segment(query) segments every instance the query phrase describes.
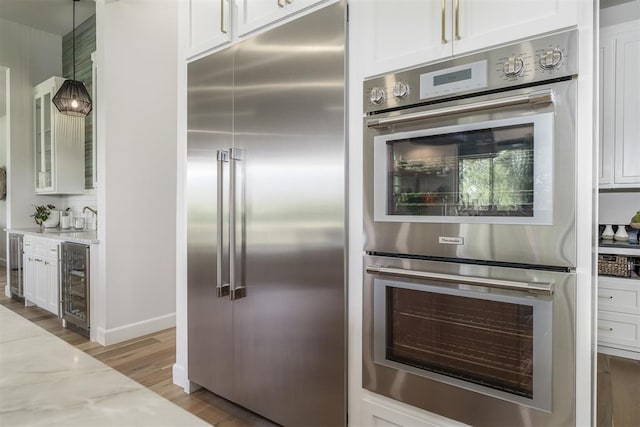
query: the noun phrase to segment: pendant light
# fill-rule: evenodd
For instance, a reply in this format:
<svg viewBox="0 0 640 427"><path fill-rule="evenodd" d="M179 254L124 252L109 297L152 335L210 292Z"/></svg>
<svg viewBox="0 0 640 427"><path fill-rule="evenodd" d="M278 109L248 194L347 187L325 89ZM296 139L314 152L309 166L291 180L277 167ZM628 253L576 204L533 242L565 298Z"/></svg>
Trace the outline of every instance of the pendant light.
<svg viewBox="0 0 640 427"><path fill-rule="evenodd" d="M92 110L92 100L85 86L82 82L76 80L75 36L75 2L80 0L73 0L73 28L72 36L73 40L72 47L73 69L73 80L66 79L60 88L53 98L52 101L60 112L67 115L83 117L87 116Z"/></svg>

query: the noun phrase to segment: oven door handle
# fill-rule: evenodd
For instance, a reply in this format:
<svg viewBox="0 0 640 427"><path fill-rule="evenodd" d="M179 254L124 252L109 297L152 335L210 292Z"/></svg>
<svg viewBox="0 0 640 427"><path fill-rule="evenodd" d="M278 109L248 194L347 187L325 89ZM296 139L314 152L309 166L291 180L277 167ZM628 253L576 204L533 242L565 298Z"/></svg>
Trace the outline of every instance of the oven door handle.
<svg viewBox="0 0 640 427"><path fill-rule="evenodd" d="M547 90L536 91L523 95L502 98L463 105L459 105L433 110L407 114L386 118L372 119L367 121L367 127L372 128L383 128L398 124L427 119L457 114L474 112L479 111L504 107L523 105L536 105L553 103L553 89L545 89Z"/></svg>
<svg viewBox="0 0 640 427"><path fill-rule="evenodd" d="M421 279L432 279L449 282L461 283L493 288L514 290L545 295L553 295L555 286L551 283L534 283L495 279L483 278L468 276L462 276L447 274L383 267L375 265L366 267L366 273L396 276L408 278Z"/></svg>

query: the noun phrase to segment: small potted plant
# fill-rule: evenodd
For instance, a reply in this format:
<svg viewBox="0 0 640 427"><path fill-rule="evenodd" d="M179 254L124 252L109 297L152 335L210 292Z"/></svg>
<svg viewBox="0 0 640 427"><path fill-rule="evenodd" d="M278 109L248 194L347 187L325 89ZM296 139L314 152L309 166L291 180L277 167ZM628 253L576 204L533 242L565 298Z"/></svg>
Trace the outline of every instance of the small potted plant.
<svg viewBox="0 0 640 427"><path fill-rule="evenodd" d="M46 205L34 206L35 210L34 214L30 215L41 228L42 230L46 227L57 227L59 220L59 212L55 210L55 206L50 204Z"/></svg>

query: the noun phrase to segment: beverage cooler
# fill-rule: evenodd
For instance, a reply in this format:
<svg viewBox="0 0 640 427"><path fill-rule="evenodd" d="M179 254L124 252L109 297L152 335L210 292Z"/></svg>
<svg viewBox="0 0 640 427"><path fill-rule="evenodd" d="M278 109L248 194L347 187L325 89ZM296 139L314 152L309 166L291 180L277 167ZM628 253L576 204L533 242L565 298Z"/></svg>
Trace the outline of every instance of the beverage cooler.
<svg viewBox="0 0 640 427"><path fill-rule="evenodd" d="M86 245L67 242L61 243L60 282L60 314L63 320L64 326L72 328L89 337L89 326L90 312L89 307L90 257L89 255L90 247Z"/></svg>
<svg viewBox="0 0 640 427"><path fill-rule="evenodd" d="M9 233L9 281L11 296L15 299L23 300L24 296L23 290L24 284L23 259L23 235L19 234Z"/></svg>

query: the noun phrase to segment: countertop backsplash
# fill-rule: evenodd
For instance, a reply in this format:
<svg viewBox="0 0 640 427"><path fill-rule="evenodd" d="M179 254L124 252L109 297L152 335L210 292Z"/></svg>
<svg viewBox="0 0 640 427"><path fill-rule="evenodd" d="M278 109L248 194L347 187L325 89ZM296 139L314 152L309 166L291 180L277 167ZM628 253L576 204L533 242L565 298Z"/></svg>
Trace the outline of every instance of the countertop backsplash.
<svg viewBox="0 0 640 427"><path fill-rule="evenodd" d="M609 224L614 225L629 224L634 214L640 210L640 191L634 192L601 192L599 195L599 216L598 223L604 225Z"/></svg>

